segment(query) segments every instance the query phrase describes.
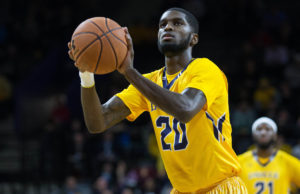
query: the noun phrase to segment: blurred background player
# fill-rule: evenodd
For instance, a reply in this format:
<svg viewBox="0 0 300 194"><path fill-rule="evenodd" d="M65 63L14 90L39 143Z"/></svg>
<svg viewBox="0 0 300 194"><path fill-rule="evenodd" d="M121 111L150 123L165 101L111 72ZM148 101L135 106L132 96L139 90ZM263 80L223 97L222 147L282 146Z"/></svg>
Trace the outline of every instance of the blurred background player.
<svg viewBox="0 0 300 194"><path fill-rule="evenodd" d="M126 118L130 121L134 121L141 113L148 111L151 117L158 145L168 176L173 187L172 193L233 193L247 193L245 185L237 175L241 169L236 155L232 148L231 125L229 120L228 89L226 76L215 64L206 58L192 58L192 47L198 43L198 23L195 17L189 12L180 8L171 8L164 12L159 21L158 42L159 51L165 56L165 67L143 76L133 67L133 50L131 37L125 28L129 52L124 62L118 70L131 84L128 88L114 96L106 103L102 105L95 89L94 74L87 72L80 72L82 104L86 125L91 133L100 133ZM71 59L73 54L69 52Z"/></svg>
<svg viewBox="0 0 300 194"><path fill-rule="evenodd" d="M242 172L240 176L246 184L249 193L254 194L277 194L290 193L291 185L294 184L298 187L300 187L300 161L296 158L290 155L283 151L277 149L275 144L277 137L277 126L275 122L271 119L267 117L261 117L254 122L252 126L252 132L254 141L256 145L256 149L248 151L241 155L239 155L239 160L241 164L242 168Z"/></svg>

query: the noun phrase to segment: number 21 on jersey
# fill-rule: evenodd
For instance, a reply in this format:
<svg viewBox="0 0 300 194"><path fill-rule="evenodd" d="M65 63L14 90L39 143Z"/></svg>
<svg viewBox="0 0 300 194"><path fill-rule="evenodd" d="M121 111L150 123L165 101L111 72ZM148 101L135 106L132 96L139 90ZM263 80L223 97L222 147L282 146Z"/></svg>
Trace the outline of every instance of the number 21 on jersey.
<svg viewBox="0 0 300 194"><path fill-rule="evenodd" d="M257 190L256 194L263 194L267 188L268 190L269 188L269 194L273 194L273 183L272 181L268 182L261 181L257 181L254 185Z"/></svg>

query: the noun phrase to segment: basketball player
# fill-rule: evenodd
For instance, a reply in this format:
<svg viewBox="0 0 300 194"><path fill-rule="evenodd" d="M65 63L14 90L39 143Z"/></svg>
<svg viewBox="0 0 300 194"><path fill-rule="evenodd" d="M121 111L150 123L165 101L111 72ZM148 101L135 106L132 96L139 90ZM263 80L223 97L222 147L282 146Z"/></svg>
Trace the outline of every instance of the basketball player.
<svg viewBox="0 0 300 194"><path fill-rule="evenodd" d="M254 140L256 144L256 149L247 152L241 155L239 155L239 159L242 166L242 172L240 176L246 184L249 193L258 194L284 194L289 193L291 183L293 183L299 187L300 187L300 161L296 158L282 151L276 149L275 145L277 129L277 126L275 122L269 118L265 117L261 117L254 122L252 126L252 131Z"/></svg>
<svg viewBox="0 0 300 194"><path fill-rule="evenodd" d="M87 72L80 72L82 104L86 125L91 133L100 133L126 118L130 121L134 121L143 111L149 111L158 144L167 174L173 186L171 193L247 193L245 185L237 175L240 170L238 159L232 148L231 129L228 101L228 87L225 75L213 62L206 58L192 58L192 47L198 43L198 22L192 14L182 8L171 8L164 12L159 21L158 42L158 48L165 57L165 67L142 76L133 66L133 52L132 41L127 29L125 29L129 52L125 60L118 70L131 84L128 88L112 97L109 101L101 106L94 84L94 74Z"/></svg>

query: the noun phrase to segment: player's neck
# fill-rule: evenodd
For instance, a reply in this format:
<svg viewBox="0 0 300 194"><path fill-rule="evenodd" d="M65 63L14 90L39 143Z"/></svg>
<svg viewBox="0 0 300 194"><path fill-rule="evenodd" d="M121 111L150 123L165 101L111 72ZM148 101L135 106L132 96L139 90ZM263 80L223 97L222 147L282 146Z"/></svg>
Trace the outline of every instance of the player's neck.
<svg viewBox="0 0 300 194"><path fill-rule="evenodd" d="M185 52L179 55L166 57L165 58L165 62L166 66L167 74L171 75L176 73L185 67L192 59L191 53L185 53Z"/></svg>
<svg viewBox="0 0 300 194"><path fill-rule="evenodd" d="M269 148L265 149L263 149L257 148L257 155L260 157L266 158L271 156L276 150L275 150L274 146L270 146Z"/></svg>

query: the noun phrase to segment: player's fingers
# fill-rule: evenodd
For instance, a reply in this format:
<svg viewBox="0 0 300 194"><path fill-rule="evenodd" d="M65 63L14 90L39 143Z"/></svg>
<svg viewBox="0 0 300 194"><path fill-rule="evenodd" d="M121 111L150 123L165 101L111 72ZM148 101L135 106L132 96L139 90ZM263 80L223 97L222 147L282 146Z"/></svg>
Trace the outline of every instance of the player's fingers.
<svg viewBox="0 0 300 194"><path fill-rule="evenodd" d="M69 57L73 60L74 60L74 57L71 51L69 49L68 53Z"/></svg>
<svg viewBox="0 0 300 194"><path fill-rule="evenodd" d="M130 35L127 27L124 27L124 30L126 34L125 35L126 40L127 44L128 51L130 51L133 56L133 52L134 54L132 39Z"/></svg>
<svg viewBox="0 0 300 194"><path fill-rule="evenodd" d="M123 28L125 32L125 36L127 44L127 46L131 46L132 44L130 35L128 31L127 27L125 27Z"/></svg>

